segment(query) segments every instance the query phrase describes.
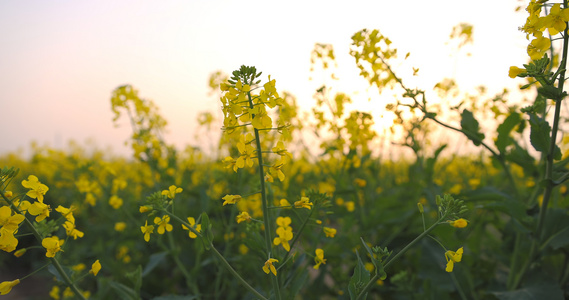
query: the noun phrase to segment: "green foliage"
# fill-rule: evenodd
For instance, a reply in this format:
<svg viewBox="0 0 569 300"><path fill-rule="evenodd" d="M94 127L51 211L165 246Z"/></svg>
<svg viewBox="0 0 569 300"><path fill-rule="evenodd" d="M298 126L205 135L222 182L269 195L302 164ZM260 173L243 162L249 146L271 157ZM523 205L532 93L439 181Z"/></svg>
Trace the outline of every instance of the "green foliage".
<svg viewBox="0 0 569 300"><path fill-rule="evenodd" d="M461 127L466 136L475 144L473 145L479 146L486 135L480 132L479 124L470 111L466 109L464 109L461 116L462 116L461 123Z"/></svg>
<svg viewBox="0 0 569 300"><path fill-rule="evenodd" d="M196 146L177 152L162 136L166 123L152 101L141 98L132 86L120 86L112 92L111 103L115 122L124 115L129 118L133 133L128 142L133 151L133 160L108 156L102 150L86 151L77 146L66 152L37 146L29 160L12 154L0 157L1 168L0 248L10 254L0 256L1 269L21 268L54 283L52 294L71 293L84 298L82 291L93 291L91 299L315 299L321 298L380 299L561 299L569 297L569 209L567 139L558 138L564 131L561 112L567 53L557 53L548 38L531 30L559 30L550 18L540 18L542 29L524 25L521 30L534 37L527 49L532 62L510 69L510 77L530 80L522 88L536 87L535 99L509 104L506 90L487 100L482 86L476 95L461 92L454 79L444 79L435 86L437 101L426 100L433 94L409 86L397 73L405 66L391 40L376 30L361 30L353 35L351 53L362 77L381 94L389 88L396 94L385 110L395 117L391 131L403 133L391 141L391 151L410 150L394 160L376 152L378 139L383 139L374 126L373 114L350 109L354 99L327 82L316 91L311 123L301 116L293 96L277 92L275 78L262 85L261 73L254 67L242 66L228 77L217 71L210 80L211 87L221 90L224 135L213 153ZM332 45L316 44L311 64L331 73L331 81L337 80L335 53ZM462 22L451 34L461 47L472 42L472 26ZM475 154L452 153L459 135L472 141ZM528 25L544 6L550 12L559 11L555 3L528 7ZM216 129L213 113L203 113L198 121L207 131ZM456 135L436 145L434 132ZM86 266L100 260L100 272ZM569 37L566 32L559 38L567 45ZM2 282L2 291L12 282ZM41 220L41 212L52 214ZM65 243L53 242L56 236Z"/></svg>
<svg viewBox="0 0 569 300"><path fill-rule="evenodd" d="M356 250L357 263L352 276L349 283L348 288L350 299L357 299L359 294L361 293L365 285L370 280L370 276L369 271L367 271L357 251ZM363 297L366 298L367 296L367 292Z"/></svg>

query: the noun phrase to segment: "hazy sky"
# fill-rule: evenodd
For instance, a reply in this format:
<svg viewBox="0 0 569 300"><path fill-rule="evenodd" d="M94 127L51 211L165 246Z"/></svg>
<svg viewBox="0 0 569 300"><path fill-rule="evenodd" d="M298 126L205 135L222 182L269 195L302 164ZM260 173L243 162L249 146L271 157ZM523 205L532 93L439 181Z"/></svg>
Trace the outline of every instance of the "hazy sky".
<svg viewBox="0 0 569 300"><path fill-rule="evenodd" d="M0 153L27 148L32 140L63 148L71 138L83 144L90 137L101 147L111 146L115 153L129 153L123 143L131 133L127 120L121 120L121 128L113 128L110 98L112 90L119 85L131 84L139 90L141 97L154 100L169 123L167 141L181 147L195 143L193 135L197 113L208 110L218 112L218 100L208 94L207 80L211 71L220 70L229 73L243 64L254 65L265 74L277 79L277 89L291 91L305 108L312 103L312 95L322 82L309 81L310 53L316 43L330 43L334 45L340 66L341 89L349 90L364 82L358 78L353 58L348 53L352 34L364 28L377 29L390 38L402 54L409 52L414 65L420 68L421 87L428 90L443 77L455 75L460 84L474 86L485 84L496 91L505 86L512 86L516 83L507 77L509 65L520 65L527 60L525 36L516 29L524 24L525 11L515 13L516 0L382 1L215 1L0 1L0 127L2 131ZM474 24L474 45L468 49L473 56L457 60L450 56L450 47L445 45L452 28L462 21ZM372 101L367 105L370 110L379 113L386 104Z"/></svg>

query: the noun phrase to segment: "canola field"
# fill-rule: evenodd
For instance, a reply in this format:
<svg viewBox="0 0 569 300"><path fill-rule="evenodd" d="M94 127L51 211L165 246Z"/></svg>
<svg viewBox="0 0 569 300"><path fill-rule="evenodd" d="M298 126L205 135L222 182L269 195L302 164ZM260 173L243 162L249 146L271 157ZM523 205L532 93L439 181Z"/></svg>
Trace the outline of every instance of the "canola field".
<svg viewBox="0 0 569 300"><path fill-rule="evenodd" d="M452 79L444 79L433 88L439 98L435 105L430 102L434 94L407 85L397 72L408 55L399 55L391 41L378 30L362 30L353 35L351 53L362 76L380 93L387 91L399 94L386 108L395 115L389 151L405 153L396 157L377 150L383 138L369 113L348 109L350 96L325 85L317 91L310 121L301 115L294 95L281 91L277 75L269 76L252 66L242 66L228 75L213 73L209 84L218 96L223 119L215 119L215 113L203 113L198 121L205 131L224 130L214 152L192 145L180 151L162 137L167 124L154 102L143 98L133 85L118 86L109 99L115 122L127 119L133 129L127 143L132 148L132 157L120 157L73 143L65 150L34 145L28 158L12 152L0 156L0 294L8 299L437 299L567 299L569 295L569 242L568 139L564 134L565 71L567 54L569 10L562 4L533 0L527 8L528 20L522 30L528 34L528 60L510 68L509 76L527 78L523 104L510 102L508 90L494 96L461 93ZM334 64L334 50L330 45L316 44L312 62L326 70ZM473 27L463 23L453 29L454 38L469 43ZM469 145L469 151L454 151L456 140ZM498 120L490 131L480 125L489 120ZM446 141L433 138L442 134L454 137ZM456 97L466 100L450 105Z"/></svg>

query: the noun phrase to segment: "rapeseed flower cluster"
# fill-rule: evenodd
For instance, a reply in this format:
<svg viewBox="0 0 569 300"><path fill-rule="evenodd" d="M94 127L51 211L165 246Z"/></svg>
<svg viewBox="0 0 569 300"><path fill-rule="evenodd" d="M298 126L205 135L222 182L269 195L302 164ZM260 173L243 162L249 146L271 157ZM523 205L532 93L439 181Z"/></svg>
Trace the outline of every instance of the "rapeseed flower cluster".
<svg viewBox="0 0 569 300"><path fill-rule="evenodd" d="M30 175L27 180L22 180L22 186L30 190L25 195L38 201L31 203L28 201L24 200L19 203L16 203L20 211L29 213L31 215L36 216L35 221L40 222L50 216L51 209L50 206L44 203L44 196L50 188L40 182L36 176ZM72 237L75 239L84 237L84 233L76 228L75 222L75 218L73 214L74 207L67 208L60 205L55 209L66 219L62 226L66 231L67 236ZM60 240L59 237L54 235L54 236L47 237L42 240L42 245L46 250L46 257L54 257L57 252L62 251L61 247L65 240Z"/></svg>
<svg viewBox="0 0 569 300"><path fill-rule="evenodd" d="M396 79L393 74L389 72L388 67L384 62L389 59L397 57L397 49L390 48L391 40L383 35L376 29L370 31L365 29L355 33L352 37L352 44L354 48L349 53L356 59L356 63L360 71L360 75L367 79L371 85L376 85L380 91L385 87L394 83ZM366 66L361 62L367 62Z"/></svg>
<svg viewBox="0 0 569 300"><path fill-rule="evenodd" d="M528 40L533 37L527 47L528 56L534 61L541 59L548 52L551 47L551 39L543 34L547 29L550 36L554 36L565 31L569 17L569 8L562 8L560 3L552 4L547 15L542 15L542 11L546 11L544 8L547 4L537 0L531 0L526 9L529 15L526 20L526 23L519 29L525 33ZM513 78L518 77L523 77L527 76L527 69L513 66L509 70L509 77Z"/></svg>
<svg viewBox="0 0 569 300"><path fill-rule="evenodd" d="M139 212L142 213L150 212L157 210L165 205L170 205L175 196L183 191L183 189L172 184L168 189L169 190L164 190L160 193L155 193L152 197L151 204L147 204L139 207ZM173 230L173 226L170 222L170 215L163 215L160 217L156 216L153 220L154 225L148 225L148 220L145 221L145 225L140 227L142 233L146 242L149 242L150 236L154 232L155 228L157 233L162 235L166 232L170 232ZM115 226L115 230L119 231L124 228L127 224L121 224L117 223Z"/></svg>

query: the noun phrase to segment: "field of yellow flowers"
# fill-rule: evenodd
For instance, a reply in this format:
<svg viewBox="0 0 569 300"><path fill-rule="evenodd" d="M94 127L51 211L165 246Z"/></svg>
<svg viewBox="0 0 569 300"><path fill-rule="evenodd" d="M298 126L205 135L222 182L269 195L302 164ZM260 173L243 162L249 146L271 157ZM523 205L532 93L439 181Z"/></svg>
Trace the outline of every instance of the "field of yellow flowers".
<svg viewBox="0 0 569 300"><path fill-rule="evenodd" d="M351 53L363 77L380 91L388 89L402 94L386 107L397 117L393 129L401 132L392 149L406 149L410 155L393 158L374 152L379 137L371 114L346 109L351 97L325 85L316 92L311 123L303 121L293 95L279 91L278 80L251 66L243 66L230 74L214 73L210 83L219 96L223 120L216 120L210 112L200 116L199 122L208 131L221 125L224 132L214 154L195 146L179 151L167 143L162 134L167 124L154 102L142 98L130 84L116 88L110 98L114 121L127 117L134 133L127 139L134 156L127 158L71 143L67 151L34 145L30 158L11 153L0 156L0 295L14 299L319 299L563 299L569 297L569 207L567 138L562 136L565 69L567 55L569 10L560 4L533 0L527 8L529 18L522 30L533 37L528 47L529 64L510 68L510 77L529 78L525 90L537 85L537 93L524 101L524 107L508 102L508 91L487 99L480 94L447 110L429 103L425 91L407 86L396 72L397 50L379 30L362 30L353 35ZM475 150L468 153L452 153L449 141L437 145L430 142L437 129L463 137ZM327 65L335 59L330 45L316 44L312 62ZM435 88L444 104L454 83L444 79ZM468 42L473 27L461 23L453 32ZM493 131L483 132L479 123L488 118L499 121ZM309 144L303 137L305 132L315 133ZM543 32L560 38L551 40Z"/></svg>

